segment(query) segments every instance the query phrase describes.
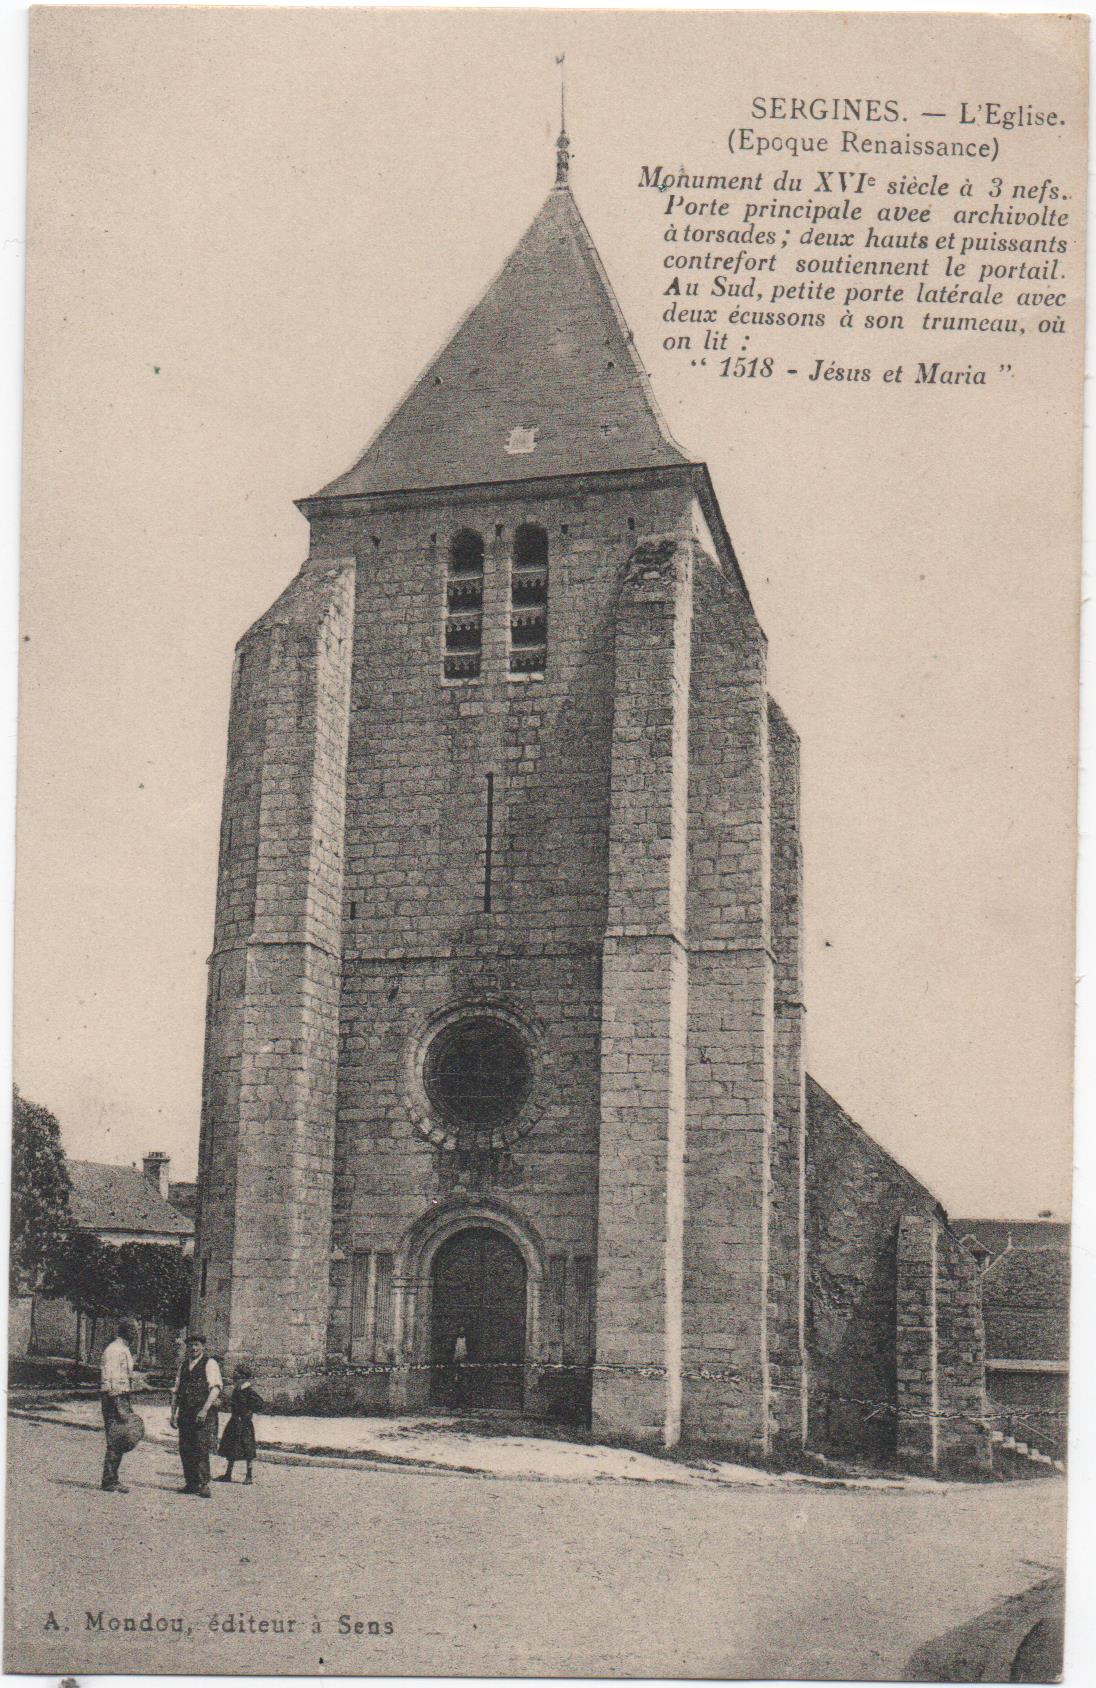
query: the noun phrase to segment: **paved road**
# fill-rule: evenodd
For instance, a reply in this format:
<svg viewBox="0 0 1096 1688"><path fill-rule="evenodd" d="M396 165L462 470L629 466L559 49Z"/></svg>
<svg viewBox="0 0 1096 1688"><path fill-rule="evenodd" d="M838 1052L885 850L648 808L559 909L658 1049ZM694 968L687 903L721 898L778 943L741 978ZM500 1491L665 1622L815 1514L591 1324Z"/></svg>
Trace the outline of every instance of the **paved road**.
<svg viewBox="0 0 1096 1688"><path fill-rule="evenodd" d="M6 1668L38 1672L545 1674L894 1679L918 1645L1042 1578L1062 1562L1064 1488L1060 1481L883 1492L757 1487L714 1491L602 1482L520 1481L446 1474L260 1465L254 1488L218 1486L210 1503L176 1494L177 1464L165 1449L142 1447L124 1463L129 1496L107 1497L97 1490L100 1440L87 1432L12 1421L9 1426L9 1593ZM228 1614L295 1625L291 1633L225 1633ZM111 1629L111 1621L146 1616L180 1626L157 1633ZM372 1620L383 1632L339 1633Z"/></svg>

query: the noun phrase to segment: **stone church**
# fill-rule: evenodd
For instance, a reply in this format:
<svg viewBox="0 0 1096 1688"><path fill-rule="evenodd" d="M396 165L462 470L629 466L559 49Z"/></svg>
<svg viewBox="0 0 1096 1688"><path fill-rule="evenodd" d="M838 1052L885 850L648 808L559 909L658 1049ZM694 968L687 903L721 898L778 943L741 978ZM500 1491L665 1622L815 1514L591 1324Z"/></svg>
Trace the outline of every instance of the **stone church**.
<svg viewBox="0 0 1096 1688"><path fill-rule="evenodd" d="M805 1075L798 736L766 688L766 645L707 468L671 438L569 184L568 139L560 136L556 184L497 278L352 468L298 504L312 530L307 561L236 647L206 1031L194 1313L229 1364L248 1359L273 1399L335 1399L367 1409L492 1408L590 1422L597 1432L672 1445L683 1437L755 1453L810 1447L947 1469L985 1461L983 1349L977 1271L932 1196Z"/></svg>

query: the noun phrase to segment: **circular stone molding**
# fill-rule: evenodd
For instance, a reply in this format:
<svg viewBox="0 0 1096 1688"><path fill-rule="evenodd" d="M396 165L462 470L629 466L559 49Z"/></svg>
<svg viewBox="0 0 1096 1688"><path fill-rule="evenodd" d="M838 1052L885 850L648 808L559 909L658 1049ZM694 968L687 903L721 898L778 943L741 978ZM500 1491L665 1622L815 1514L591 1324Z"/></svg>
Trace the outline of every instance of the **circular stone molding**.
<svg viewBox="0 0 1096 1688"><path fill-rule="evenodd" d="M413 1042L410 1064L410 1114L415 1128L437 1146L449 1149L504 1149L533 1129L543 1110L537 1101L541 1055L539 1034L531 1025L497 1002L468 1003L434 1018Z"/></svg>

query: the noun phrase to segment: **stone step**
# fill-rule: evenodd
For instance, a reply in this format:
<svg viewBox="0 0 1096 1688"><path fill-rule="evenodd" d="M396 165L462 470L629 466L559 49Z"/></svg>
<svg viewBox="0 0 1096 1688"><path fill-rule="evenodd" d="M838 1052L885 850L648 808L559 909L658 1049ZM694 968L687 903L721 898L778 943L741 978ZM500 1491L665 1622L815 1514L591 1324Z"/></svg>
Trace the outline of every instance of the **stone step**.
<svg viewBox="0 0 1096 1688"><path fill-rule="evenodd" d="M990 1440L995 1450L1002 1454L1009 1454L1023 1460L1030 1465L1065 1473L1065 1462L1047 1454L1032 1444L1018 1440L1015 1436L1006 1434L998 1430L990 1430Z"/></svg>

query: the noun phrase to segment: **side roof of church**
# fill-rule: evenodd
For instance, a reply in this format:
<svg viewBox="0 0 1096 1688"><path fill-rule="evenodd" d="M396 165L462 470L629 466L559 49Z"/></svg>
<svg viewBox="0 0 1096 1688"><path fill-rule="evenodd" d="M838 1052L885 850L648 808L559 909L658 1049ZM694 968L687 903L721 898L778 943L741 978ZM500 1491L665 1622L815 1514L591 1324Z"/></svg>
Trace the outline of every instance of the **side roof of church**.
<svg viewBox="0 0 1096 1688"><path fill-rule="evenodd" d="M553 188L512 255L441 351L382 426L355 465L313 496L327 498L681 465L691 461L670 435L606 274L568 186Z"/></svg>

